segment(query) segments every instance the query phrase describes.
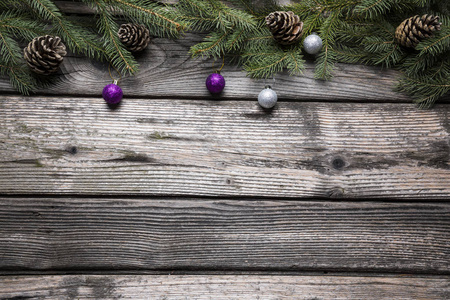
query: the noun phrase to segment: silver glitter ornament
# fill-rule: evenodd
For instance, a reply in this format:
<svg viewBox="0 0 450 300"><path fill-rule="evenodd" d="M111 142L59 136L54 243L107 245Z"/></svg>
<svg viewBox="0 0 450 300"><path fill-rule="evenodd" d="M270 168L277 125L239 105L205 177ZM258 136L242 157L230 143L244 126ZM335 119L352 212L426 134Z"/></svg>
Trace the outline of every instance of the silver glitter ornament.
<svg viewBox="0 0 450 300"><path fill-rule="evenodd" d="M258 102L261 107L266 108L271 108L275 106L277 102L277 95L275 91L270 88L270 86L266 86L266 88L261 91L258 96Z"/></svg>
<svg viewBox="0 0 450 300"><path fill-rule="evenodd" d="M322 47L322 40L316 33L312 33L312 34L306 37L303 42L304 50L309 54L313 54L311 55L318 54Z"/></svg>

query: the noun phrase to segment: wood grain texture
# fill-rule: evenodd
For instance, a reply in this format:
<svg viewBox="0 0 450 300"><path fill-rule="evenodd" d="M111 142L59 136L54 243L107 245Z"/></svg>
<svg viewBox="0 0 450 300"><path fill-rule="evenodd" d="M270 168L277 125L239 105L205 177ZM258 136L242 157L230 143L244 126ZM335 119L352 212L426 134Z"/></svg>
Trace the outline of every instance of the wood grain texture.
<svg viewBox="0 0 450 300"><path fill-rule="evenodd" d="M289 300L362 299L391 300L408 299L418 300L423 299L450 299L449 277L384 277L308 276L284 276L278 277L256 276L106 276L81 276L48 276L26 277L0 277L0 299L5 300L33 299L37 300L54 299L72 300L93 299L115 299L194 300L243 300L248 299L271 300Z"/></svg>
<svg viewBox="0 0 450 300"><path fill-rule="evenodd" d="M188 33L184 39L173 40L154 38L149 46L137 59L140 64L140 70L136 76L126 77L120 82L126 97L155 97L182 98L191 97L212 99L205 86L206 77L213 71L212 60L198 59L191 59L188 53L189 47L201 41L202 36ZM307 101L311 99L333 101L372 101L387 102L411 102L410 98L393 90L398 74L394 71L358 65L337 65L334 79L327 82L313 79L314 64L309 62L302 76L290 76L286 73L277 75L275 84L270 83L277 92L279 99ZM108 65L75 56L65 58L59 77L60 81L38 93L47 95L98 96L106 84L111 83L111 79L108 73ZM253 101L264 87L264 80L256 80L248 78L240 68L227 63L221 74L226 78L226 88L220 96L221 99L248 99ZM7 78L0 76L0 92L6 92L15 93Z"/></svg>
<svg viewBox="0 0 450 300"><path fill-rule="evenodd" d="M122 107L111 111L100 98L0 97L0 142L0 194L60 194L226 196L353 198L415 198L448 199L450 194L449 140L448 105L437 106L435 110L421 111L408 104L281 103L271 112L262 111L255 101L212 101L145 99L124 99Z"/></svg>
<svg viewBox="0 0 450 300"><path fill-rule="evenodd" d="M21 198L0 198L0 274L28 274L33 271L62 272L81 271L88 272L115 271L117 275L122 272L201 271L289 271L296 272L315 271L338 272L389 272L419 274L450 274L450 203L424 203L288 201L173 199L162 199Z"/></svg>

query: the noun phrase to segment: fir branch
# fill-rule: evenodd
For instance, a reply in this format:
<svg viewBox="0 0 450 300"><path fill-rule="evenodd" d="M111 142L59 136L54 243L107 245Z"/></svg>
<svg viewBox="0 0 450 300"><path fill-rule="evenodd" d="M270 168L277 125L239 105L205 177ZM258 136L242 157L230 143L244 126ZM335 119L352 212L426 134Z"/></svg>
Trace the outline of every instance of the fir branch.
<svg viewBox="0 0 450 300"><path fill-rule="evenodd" d="M284 61L290 57L289 53L273 53L269 56L264 56L265 60L256 60L254 61L250 60L244 65L244 69L246 70L248 75L253 78L268 78L274 74L283 71Z"/></svg>
<svg viewBox="0 0 450 300"><path fill-rule="evenodd" d="M328 18L324 22L320 29L320 33L323 41L323 47L316 61L316 65L314 77L318 79L327 80L331 79L332 75L333 66L336 61L336 55L333 51L333 46L336 34L336 31L339 26L341 21L339 20L340 12L332 12Z"/></svg>
<svg viewBox="0 0 450 300"><path fill-rule="evenodd" d="M8 36L6 32L1 30L2 28L0 27L0 73L4 74L9 76L11 84L23 94L29 94L30 91L38 86L36 80L31 76L29 72L24 66L24 61L21 54L22 52L18 44L15 40Z"/></svg>
<svg viewBox="0 0 450 300"><path fill-rule="evenodd" d="M0 24L1 30L7 32L13 36L21 38L25 40L30 40L38 35L42 35L46 32L42 29L44 26L44 24L35 20L29 19L27 15L20 15L16 12L12 11L0 13Z"/></svg>
<svg viewBox="0 0 450 300"><path fill-rule="evenodd" d="M282 72L285 68L289 71L291 75L298 75L304 70L304 60L297 48L293 47L291 49L284 51L281 49L273 47L269 52L264 52L257 51L253 53L243 53L244 64L244 68L247 72L247 75L253 78L268 78L279 72Z"/></svg>
<svg viewBox="0 0 450 300"><path fill-rule="evenodd" d="M180 19L187 22L190 22L190 29L199 32L205 32L216 29L216 16L212 12L212 7L209 2L205 1L185 0L180 0L177 5L176 8L180 16Z"/></svg>
<svg viewBox="0 0 450 300"><path fill-rule="evenodd" d="M237 30L242 30L246 32L250 32L256 29L256 21L254 16L243 11L231 8L227 6L220 1L216 0L203 1L207 4L201 4L194 0L181 0L179 6L182 12L184 8L192 9L198 12L203 17L214 18L215 25L215 29L225 31L234 28Z"/></svg>
<svg viewBox="0 0 450 300"><path fill-rule="evenodd" d="M105 53L110 63L120 72L134 74L138 69L138 65L136 61L129 51L123 46L117 34L118 30L118 26L109 6L102 0L83 0L90 3L91 5L97 11L99 16L98 23L98 27L102 35L103 44L105 51Z"/></svg>
<svg viewBox="0 0 450 300"><path fill-rule="evenodd" d="M227 36L228 36L231 30L228 30L224 32L212 32L210 36L206 37L203 42L196 45L192 46L189 52L195 57L199 55L209 57L211 56L215 58L219 57L224 55L226 51L227 40Z"/></svg>
<svg viewBox="0 0 450 300"><path fill-rule="evenodd" d="M180 0L177 6L178 10L182 16L182 20L192 20L191 15L196 15L200 17L194 19L192 28L198 31L210 31L209 35L200 43L191 47L190 52L194 58L199 55L208 57L212 56L216 58L220 56L226 55L238 50L244 43L247 39L248 35L258 31L258 24L253 16L243 11L231 8L220 1L216 0L201 1L195 0Z"/></svg>
<svg viewBox="0 0 450 300"><path fill-rule="evenodd" d="M207 18L208 16L212 16L213 7L212 7L210 2L206 1L186 0L179 0L178 5L177 3L177 8L180 13L187 12L186 15L190 16L194 15L198 15L201 18Z"/></svg>
<svg viewBox="0 0 450 300"><path fill-rule="evenodd" d="M402 68L407 76L414 76L414 74L419 74L417 73L422 72L428 68L433 66L436 62L434 59L428 59L424 56L410 56L406 58L405 58L402 65Z"/></svg>
<svg viewBox="0 0 450 300"><path fill-rule="evenodd" d="M318 28L322 27L325 18L323 16L322 11L318 11L314 14L310 15L305 19L304 24L303 33L302 33L305 37L312 33L313 31L318 29Z"/></svg>
<svg viewBox="0 0 450 300"><path fill-rule="evenodd" d="M125 16L134 19L135 23L143 24L147 26L153 35L156 35L162 37L177 37L180 31L185 30L187 26L186 22L179 21L176 13L171 9L169 7L143 0L110 0L112 5L117 6Z"/></svg>
<svg viewBox="0 0 450 300"><path fill-rule="evenodd" d="M285 61L285 67L289 72L290 75L299 75L303 72L304 68L304 66L305 60L304 62L303 57L300 53L300 51L295 51L295 50L289 52L289 59Z"/></svg>
<svg viewBox="0 0 450 300"><path fill-rule="evenodd" d="M357 15L359 15L365 18L373 19L380 16L380 15L384 14L392 8L392 6L393 6L399 2L399 0L364 0L354 8L353 13Z"/></svg>
<svg viewBox="0 0 450 300"><path fill-rule="evenodd" d="M380 20L372 27L372 35L365 38L362 42L364 49L370 56L369 62L375 65L381 65L387 67L393 67L397 65L403 59L405 54L400 47L394 40L394 35L395 29L392 24L385 20Z"/></svg>
<svg viewBox="0 0 450 300"><path fill-rule="evenodd" d="M94 35L80 26L76 26L67 20L61 13L54 3L49 0L21 0L28 4L39 16L43 20L52 22L53 26L52 31L61 37L67 47L76 53L87 55L89 57L94 58L97 56L93 53L97 53L98 58L98 48L92 48L93 41L97 38Z"/></svg>
<svg viewBox="0 0 450 300"><path fill-rule="evenodd" d="M229 51L237 51L242 45L245 40L246 36L245 35L245 31L243 30L238 30L240 31L235 31L234 33L230 35L225 45L226 49Z"/></svg>
<svg viewBox="0 0 450 300"><path fill-rule="evenodd" d="M257 49L261 49L263 47L267 47L271 48L277 45L275 39L274 41L273 35L269 30L265 24L265 20L259 24L257 29L252 33L246 36L245 43L246 41L246 43L241 50L241 52L245 52L252 51L251 48Z"/></svg>
<svg viewBox="0 0 450 300"><path fill-rule="evenodd" d="M240 30L242 30L246 32L250 32L256 29L256 21L253 16L241 11L233 9L227 8L223 8L223 9L220 13L219 11L219 16L224 15L225 20L229 22L230 24L231 25L226 28L228 28L234 27Z"/></svg>
<svg viewBox="0 0 450 300"><path fill-rule="evenodd" d="M340 44L342 45L337 45L333 50L336 54L336 60L340 62L352 64L363 63L367 63L367 61L368 53L364 52L363 50L359 48L355 48L344 45Z"/></svg>
<svg viewBox="0 0 450 300"><path fill-rule="evenodd" d="M122 44L117 35L118 26L116 22L118 16L129 22L145 24L153 35L164 37L178 37L180 32L187 28L208 34L202 42L190 48L192 56L218 57L230 54L247 72L250 77L266 78L287 69L291 74L299 74L304 66L300 44L286 47L277 44L264 22L264 18L269 12L277 10L291 10L303 20L303 38L317 30L323 41L323 48L316 58L315 78L331 79L333 66L336 62L355 63L364 63L399 69L404 74L398 89L415 96L422 107L428 106L441 96L449 91L450 65L450 5L449 1L425 0L306 0L280 8L273 0L227 0L181 0L174 6L164 5L148 0L81 0L97 10L95 26L88 27L84 22L78 24L60 12L52 0L1 0L0 5L0 73L8 75L12 85L25 94L39 85L26 67L17 40L30 40L35 36L47 33L59 35L71 51L99 59L106 58L121 72L135 73L138 66L136 60ZM414 51L407 51L398 46L394 39L395 28L407 17L425 14L440 15L442 23L441 30L420 43ZM98 44L100 32L102 44Z"/></svg>
<svg viewBox="0 0 450 300"><path fill-rule="evenodd" d="M366 40L366 51L370 53L371 55L370 61L375 65L381 65L387 67L387 68L392 67L399 63L403 57L403 53L399 45L392 41L388 41L382 40L376 37L368 37Z"/></svg>
<svg viewBox="0 0 450 300"><path fill-rule="evenodd" d="M2 58L3 63L7 65L13 65L18 64L22 57L21 57L20 53L22 53L22 52L17 42L6 34L5 32L0 31L0 55Z"/></svg>
<svg viewBox="0 0 450 300"><path fill-rule="evenodd" d="M358 19L354 20L350 20L346 19L345 21L341 22L339 30L336 33L336 44L348 44L355 48L359 48L358 45L361 45L366 37L372 34L372 29L375 24L369 21L367 22Z"/></svg>
<svg viewBox="0 0 450 300"><path fill-rule="evenodd" d="M446 52L450 52L450 27L444 27L441 31L437 32L434 37L428 39L420 43L415 49L420 51L419 56L424 56L437 55Z"/></svg>
<svg viewBox="0 0 450 300"><path fill-rule="evenodd" d="M438 99L446 94L450 91L450 78L441 78L437 79L430 78L426 78L415 76L406 76L401 79L397 87L399 91L407 93L413 97L420 108L428 108L432 106Z"/></svg>
<svg viewBox="0 0 450 300"><path fill-rule="evenodd" d="M30 92L38 87L38 83L28 70L23 67L13 66L8 65L3 63L3 62L0 58L0 74L6 75L10 78L10 82L12 86L18 90L21 94L29 95Z"/></svg>
<svg viewBox="0 0 450 300"><path fill-rule="evenodd" d="M238 7L242 7L244 9L243 10L259 19L259 18L263 18L269 14L271 12L276 11L281 9L276 0L272 0L260 1L263 2L258 5L257 1L251 0L230 0L230 2L234 4Z"/></svg>

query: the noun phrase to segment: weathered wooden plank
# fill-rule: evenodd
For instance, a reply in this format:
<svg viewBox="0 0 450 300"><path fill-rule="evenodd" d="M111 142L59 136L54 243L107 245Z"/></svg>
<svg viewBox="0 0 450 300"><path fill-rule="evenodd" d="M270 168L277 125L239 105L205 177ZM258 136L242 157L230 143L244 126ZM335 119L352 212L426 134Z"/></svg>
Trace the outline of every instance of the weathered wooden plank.
<svg viewBox="0 0 450 300"><path fill-rule="evenodd" d="M437 106L435 110L421 111L408 104L282 103L272 112L263 112L255 102L241 101L212 101L148 99L124 99L122 107L111 111L100 98L1 97L0 102L1 117L0 122L0 194L86 194L232 196L373 198L423 198L448 199L450 194L449 141L448 105Z"/></svg>
<svg viewBox="0 0 450 300"><path fill-rule="evenodd" d="M259 276L137 276L133 275L125 276L87 276L79 275L72 276L3 277L0 278L0 299L5 300L28 299L129 299L182 300L191 299L200 300L213 299L218 300L222 299L233 300L254 299L267 300L282 299L297 300L348 299L375 299L379 300L388 299L450 299L449 277L412 277L408 276L382 277L369 276L365 277L333 276L281 276L277 277Z"/></svg>
<svg viewBox="0 0 450 300"><path fill-rule="evenodd" d="M185 38L177 40L154 38L150 45L138 58L141 67L139 72L136 76L124 78L121 82L121 87L127 97L159 97L182 98L191 97L212 98L205 86L206 77L213 71L212 60L191 59L188 53L189 47L201 41L201 36L193 34L187 34ZM337 66L334 79L328 82L315 80L313 75L314 65L311 61L302 76L290 76L286 74L277 75L275 85L271 80L267 80L277 92L280 99L301 100L357 101L404 102L411 102L410 98L402 94L393 91L398 73L391 70L385 70L364 66L341 64ZM39 92L48 95L78 95L101 96L102 89L107 84L111 83L107 65L77 57L67 57L64 61L59 82ZM258 94L264 87L264 80L256 80L248 78L237 66L232 66L227 63L221 74L226 78L227 86L219 99L256 99ZM0 92L15 92L5 77L0 77Z"/></svg>
<svg viewBox="0 0 450 300"><path fill-rule="evenodd" d="M89 271L144 272L204 270L239 271L286 271L393 272L419 274L450 274L450 203L414 203L293 201L166 199L16 198L0 198L0 270L2 274L28 274L33 271L52 272Z"/></svg>

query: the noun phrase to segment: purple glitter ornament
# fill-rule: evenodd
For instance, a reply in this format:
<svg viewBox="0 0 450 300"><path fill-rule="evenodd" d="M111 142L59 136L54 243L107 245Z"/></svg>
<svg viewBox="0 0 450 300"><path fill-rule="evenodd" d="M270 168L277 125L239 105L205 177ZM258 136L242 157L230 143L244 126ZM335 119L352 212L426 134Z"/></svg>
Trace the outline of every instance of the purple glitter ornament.
<svg viewBox="0 0 450 300"><path fill-rule="evenodd" d="M109 104L116 104L120 102L123 96L123 93L121 88L117 85L113 83L114 84L109 84L105 86L103 90L102 95L105 101Z"/></svg>
<svg viewBox="0 0 450 300"><path fill-rule="evenodd" d="M209 91L214 94L221 93L225 86L225 80L223 76L217 73L213 73L209 75L206 80L206 86Z"/></svg>

